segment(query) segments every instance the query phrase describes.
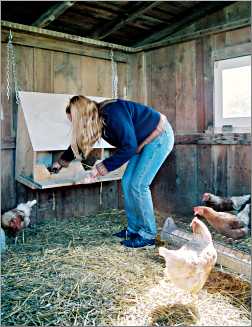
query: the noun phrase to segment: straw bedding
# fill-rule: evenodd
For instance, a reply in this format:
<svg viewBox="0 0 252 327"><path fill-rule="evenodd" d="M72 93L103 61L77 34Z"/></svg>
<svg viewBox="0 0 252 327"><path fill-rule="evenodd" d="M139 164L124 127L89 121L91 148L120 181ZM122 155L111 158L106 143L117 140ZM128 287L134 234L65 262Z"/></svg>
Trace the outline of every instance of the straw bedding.
<svg viewBox="0 0 252 327"><path fill-rule="evenodd" d="M25 244L21 244L21 237L17 246L10 245L7 251L2 257L2 325L45 325L50 326L59 325L63 326L76 325L132 325L147 325L162 326L166 325L245 326L250 325L250 284L234 276L217 270L212 273L205 287L200 293L197 302L193 302L191 296L173 286L170 282L164 279L164 260L157 255L157 249L128 250L122 247L116 238L111 237L112 233L120 229L125 222L124 212L113 210L94 215L66 220L46 220L35 227L25 230Z"/></svg>

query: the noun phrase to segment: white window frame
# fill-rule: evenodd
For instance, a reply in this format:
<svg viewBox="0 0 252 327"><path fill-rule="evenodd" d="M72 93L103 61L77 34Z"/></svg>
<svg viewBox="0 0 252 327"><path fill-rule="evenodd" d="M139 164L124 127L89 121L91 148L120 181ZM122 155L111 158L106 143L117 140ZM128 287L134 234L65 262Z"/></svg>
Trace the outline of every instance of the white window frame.
<svg viewBox="0 0 252 327"><path fill-rule="evenodd" d="M222 125L232 125L232 132L251 132L251 117L241 117L223 118L223 112L222 103L223 105L222 96L222 72L224 69L241 67L251 65L251 55L238 57L230 58L222 60L218 60L214 62L214 128L216 132L223 132Z"/></svg>

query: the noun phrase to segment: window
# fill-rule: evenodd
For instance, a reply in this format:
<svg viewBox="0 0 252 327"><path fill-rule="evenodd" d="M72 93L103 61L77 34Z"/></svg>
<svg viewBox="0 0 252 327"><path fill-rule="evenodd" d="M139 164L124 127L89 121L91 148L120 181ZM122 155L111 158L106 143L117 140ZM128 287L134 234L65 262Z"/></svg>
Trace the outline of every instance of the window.
<svg viewBox="0 0 252 327"><path fill-rule="evenodd" d="M251 128L251 56L243 56L230 59L215 61L214 66L214 116L215 130L220 131L231 130L235 132L248 132Z"/></svg>

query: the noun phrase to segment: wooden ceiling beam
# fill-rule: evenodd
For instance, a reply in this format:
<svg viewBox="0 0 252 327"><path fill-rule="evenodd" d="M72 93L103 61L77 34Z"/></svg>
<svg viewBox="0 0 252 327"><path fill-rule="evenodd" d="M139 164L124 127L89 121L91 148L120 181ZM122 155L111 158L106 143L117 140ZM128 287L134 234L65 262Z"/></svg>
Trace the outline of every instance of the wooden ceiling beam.
<svg viewBox="0 0 252 327"><path fill-rule="evenodd" d="M36 20L32 25L38 27L43 28L49 25L51 22L55 20L61 15L69 8L74 5L74 3L77 1L65 1L58 4L56 4L51 7Z"/></svg>
<svg viewBox="0 0 252 327"><path fill-rule="evenodd" d="M145 13L152 8L156 6L160 3L160 1L156 1L150 2L146 1L142 2L137 1L128 12L120 15L115 19L108 23L102 26L97 29L92 33L91 33L90 37L101 40L120 29L128 23L133 21Z"/></svg>
<svg viewBox="0 0 252 327"><path fill-rule="evenodd" d="M193 23L204 17L222 9L225 7L230 5L234 3L234 1L222 1L218 2L213 2L206 4L202 5L199 9L198 4L193 8L188 9L184 12L182 17L175 17L171 22L170 20L171 25L157 32L155 32L149 36L133 45L135 47L139 47L144 46L151 43L159 41L167 37L188 25Z"/></svg>

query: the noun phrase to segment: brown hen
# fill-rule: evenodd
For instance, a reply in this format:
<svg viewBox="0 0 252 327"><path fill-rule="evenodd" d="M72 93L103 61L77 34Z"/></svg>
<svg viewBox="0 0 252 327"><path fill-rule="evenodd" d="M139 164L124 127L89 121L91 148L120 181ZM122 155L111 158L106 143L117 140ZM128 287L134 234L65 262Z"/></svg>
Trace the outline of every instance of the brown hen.
<svg viewBox="0 0 252 327"><path fill-rule="evenodd" d="M204 206L193 207L194 213L196 215L205 218L212 227L218 232L226 236L234 239L238 239L242 238L248 234L248 228L244 222L236 216L230 213L226 212L218 212L216 211L212 208Z"/></svg>

